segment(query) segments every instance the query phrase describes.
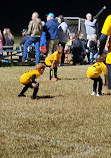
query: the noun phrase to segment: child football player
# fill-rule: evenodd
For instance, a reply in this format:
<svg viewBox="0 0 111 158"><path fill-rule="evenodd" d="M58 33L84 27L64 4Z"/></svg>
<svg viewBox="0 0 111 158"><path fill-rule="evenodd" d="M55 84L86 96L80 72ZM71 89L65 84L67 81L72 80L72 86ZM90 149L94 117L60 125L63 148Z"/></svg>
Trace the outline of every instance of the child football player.
<svg viewBox="0 0 111 158"><path fill-rule="evenodd" d="M34 88L34 90L33 94L31 98L33 99L37 99L36 98L38 91L39 87L39 83L38 83L34 80L39 77L43 74L46 66L44 64L40 63L38 63L35 68L35 70L32 70L25 73L21 75L20 80L20 84L21 82L24 86L25 85L23 89L19 94L18 97L25 97L24 93L27 91L29 87L32 88Z"/></svg>
<svg viewBox="0 0 111 158"><path fill-rule="evenodd" d="M102 78L100 76L101 73L103 73L105 78L105 84L104 84L106 87L107 83L107 68L103 61L104 61L105 57L105 55L104 53L101 57L101 60L99 57L99 61L94 64L90 67L88 68L87 73L87 77L93 80L94 81L93 86L93 90L92 95L96 95L97 85L98 81L99 82L98 91L97 96L103 95L102 94Z"/></svg>
<svg viewBox="0 0 111 158"><path fill-rule="evenodd" d="M57 66L60 61L61 61L62 51L63 53L63 48L60 44L57 48L57 49L54 53L47 57L46 56L45 63L49 68L50 66L50 80L55 81L57 81L58 77L57 76ZM53 69L54 71L54 78L53 75Z"/></svg>

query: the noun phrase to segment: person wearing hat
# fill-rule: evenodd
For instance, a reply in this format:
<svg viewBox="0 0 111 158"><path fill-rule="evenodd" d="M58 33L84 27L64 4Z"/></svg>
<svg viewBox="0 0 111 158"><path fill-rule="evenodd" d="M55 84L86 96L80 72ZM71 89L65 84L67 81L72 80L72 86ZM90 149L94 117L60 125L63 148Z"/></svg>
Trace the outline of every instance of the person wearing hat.
<svg viewBox="0 0 111 158"><path fill-rule="evenodd" d="M47 16L47 21L43 28L43 32L45 33L47 42L47 45L46 45L48 56L52 54L54 52L59 41L58 40L58 24L54 17L54 14L53 13L49 13Z"/></svg>
<svg viewBox="0 0 111 158"><path fill-rule="evenodd" d="M28 30L27 29L23 29L21 32L22 34L22 38L20 44L20 46L24 45L24 44L27 40L29 37L29 35L27 33Z"/></svg>
<svg viewBox="0 0 111 158"><path fill-rule="evenodd" d="M87 77L93 80L94 81L93 86L93 90L92 94L93 96L96 95L97 88L97 84L99 81L99 84L97 96L103 95L102 94L102 78L100 76L101 73L103 73L105 78L105 84L103 85L107 86L107 68L103 61L105 60L105 54L101 54L103 55L97 59L98 61L87 69Z"/></svg>

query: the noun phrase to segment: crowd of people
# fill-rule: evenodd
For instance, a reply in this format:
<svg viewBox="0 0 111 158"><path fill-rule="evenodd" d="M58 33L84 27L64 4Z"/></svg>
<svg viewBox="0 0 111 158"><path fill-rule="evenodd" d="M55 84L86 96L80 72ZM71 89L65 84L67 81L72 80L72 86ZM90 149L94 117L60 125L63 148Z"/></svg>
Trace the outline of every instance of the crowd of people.
<svg viewBox="0 0 111 158"><path fill-rule="evenodd" d="M105 76L105 86L107 83L107 78L108 80L108 89L111 89L111 52L110 54L111 48L110 44L111 28L110 30L111 15L107 17L106 21L105 21L99 41L97 40L96 29L96 25L97 19L92 20L92 16L89 12L86 16L85 25L86 29L87 39L84 38L84 36L83 32L79 31L75 34L74 32L72 33L69 32L67 23L65 21L63 15L59 15L56 19L53 13L49 13L47 16L47 22L43 23L39 17L39 15L36 11L32 15L31 21L29 22L28 29L23 29L22 32L22 39L19 46L23 46L23 50L22 63L23 61L24 63L27 58L28 48L32 44L35 48L35 54L36 58L35 65L36 65L41 62L40 61L40 46L46 48L47 54L47 56L45 60L45 65L49 66L50 68L50 80L54 81L58 80L57 73L57 67L59 62L61 61L61 65L64 65L65 57L65 53L71 53L72 57L73 65L80 64L84 64L84 62L90 63L91 67L89 68L87 72L87 76L93 80L94 80L93 88L93 92L92 95L96 95L97 83L99 81L98 96L102 94L101 92L102 90L102 80L100 76L100 75L102 71ZM3 48L7 53L13 48L14 42L14 37L11 32L9 28L5 28L2 35L1 30L0 33L0 46L8 46ZM105 59L106 56L107 69L103 62ZM31 86L29 84L27 88L27 85L25 90ZM0 54L2 54L2 50L1 52L2 47L0 49ZM53 76L53 69L54 71L54 79ZM38 84L35 86L38 87ZM45 70L45 66L43 66L44 68ZM108 69L108 73L107 75L107 71Z"/></svg>
<svg viewBox="0 0 111 158"><path fill-rule="evenodd" d="M46 23L41 21L37 12L34 12L32 15L31 20L28 25L28 29L23 29L22 32L22 38L20 44L23 48L23 55L22 60L24 63L27 58L28 49L26 48L31 45L35 47L35 54L36 60L35 65L40 62L40 47L42 50L42 47L46 49L47 55L48 56L52 54L56 49L58 44L61 44L63 47L63 52L61 58L61 65L64 65L65 59L65 54L72 54L72 57L73 65L80 64L88 63L93 64L93 61L97 59L99 43L98 44L96 33L96 23L97 19L92 20L92 16L89 12L86 16L85 24L86 28L87 39L85 39L83 32L79 31L76 33L69 32L68 26L64 19L63 15L59 15L59 16L55 18L53 13L49 13L47 16ZM14 42L14 37L11 33L11 32L9 28L5 28L2 35L1 31L0 34L0 46L13 46ZM9 47L3 49L7 51L13 48ZM106 51L107 53L107 49L106 47Z"/></svg>

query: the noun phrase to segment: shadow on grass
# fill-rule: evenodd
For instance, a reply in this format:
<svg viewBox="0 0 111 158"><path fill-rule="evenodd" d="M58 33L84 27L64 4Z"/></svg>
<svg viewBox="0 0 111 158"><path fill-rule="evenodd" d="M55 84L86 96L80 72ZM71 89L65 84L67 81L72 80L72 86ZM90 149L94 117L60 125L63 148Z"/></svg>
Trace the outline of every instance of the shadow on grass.
<svg viewBox="0 0 111 158"><path fill-rule="evenodd" d="M61 78L61 80L82 80L87 78L85 77L83 78Z"/></svg>
<svg viewBox="0 0 111 158"><path fill-rule="evenodd" d="M104 93L101 95L106 96L110 96L111 94L111 93Z"/></svg>
<svg viewBox="0 0 111 158"><path fill-rule="evenodd" d="M43 96L37 96L36 100L37 99L51 99L56 97L60 97L62 95L55 96L45 95Z"/></svg>

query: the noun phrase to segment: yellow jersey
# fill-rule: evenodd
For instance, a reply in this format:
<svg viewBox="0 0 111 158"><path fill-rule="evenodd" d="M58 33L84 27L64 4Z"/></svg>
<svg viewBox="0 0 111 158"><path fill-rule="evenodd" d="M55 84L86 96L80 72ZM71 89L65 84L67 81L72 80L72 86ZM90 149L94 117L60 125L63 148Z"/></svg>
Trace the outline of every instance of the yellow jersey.
<svg viewBox="0 0 111 158"><path fill-rule="evenodd" d="M32 82L32 76L35 75L36 75L36 78L40 77L40 74L38 70L31 70L33 71L29 71L21 75L20 79L20 83L24 84L28 84L28 83Z"/></svg>
<svg viewBox="0 0 111 158"><path fill-rule="evenodd" d="M103 26L101 33L106 35L109 36L110 36L108 48L108 54L106 58L106 62L107 64L111 64L111 15L109 15L106 19Z"/></svg>
<svg viewBox="0 0 111 158"><path fill-rule="evenodd" d="M45 63L47 66L51 66L54 60L59 62L60 60L61 62L61 58L62 54L57 51L54 52L54 53L47 57L46 56Z"/></svg>
<svg viewBox="0 0 111 158"><path fill-rule="evenodd" d="M87 77L90 78L98 78L102 72L104 75L107 75L107 69L106 65L102 62L96 62L96 63L92 65L92 66L88 68L87 73Z"/></svg>

